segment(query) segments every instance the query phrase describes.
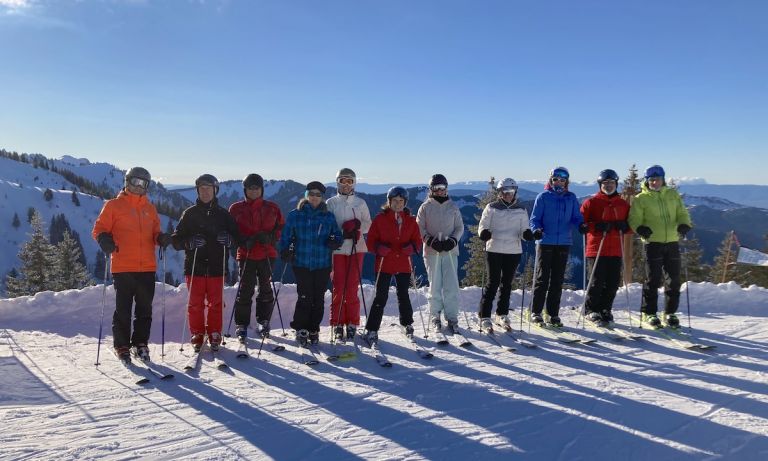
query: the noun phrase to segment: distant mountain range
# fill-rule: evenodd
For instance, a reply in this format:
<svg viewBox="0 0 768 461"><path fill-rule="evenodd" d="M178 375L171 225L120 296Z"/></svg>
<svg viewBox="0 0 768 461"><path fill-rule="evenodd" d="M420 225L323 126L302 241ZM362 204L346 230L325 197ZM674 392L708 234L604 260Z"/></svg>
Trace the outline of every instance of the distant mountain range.
<svg viewBox="0 0 768 461"><path fill-rule="evenodd" d="M60 159L49 159L39 154L21 155L0 150L0 193L4 198L0 203L0 220L6 230L0 240L0 275L4 276L12 268L20 267L17 255L20 245L27 240L30 228L26 218L30 207L39 210L47 227L54 215L63 214L81 239L89 266L94 267L98 246L90 237L90 231L105 199L114 197L122 187L125 172L108 163L92 163L86 159L66 156ZM689 186L682 184L680 189L691 212L695 226L694 234L701 240L705 261L710 263L727 232L735 230L743 246L759 249L764 248L768 222L768 186L726 186L694 184ZM162 215L163 230L175 224L182 210L194 203L196 192L193 186L179 187L172 190L154 182L150 188L150 197ZM460 207L466 226L475 225L480 211L475 205L489 186L486 181L450 184L450 194ZM304 185L291 180L265 180L265 197L276 202L286 215L304 194ZM393 184L361 184L356 185L357 194L365 200L374 216L386 199L386 192ZM227 207L244 196L240 179L221 182L218 199L221 205ZM520 181L519 198L529 211L535 197L543 188L543 182ZM426 185L405 184L410 196L408 207L415 212L426 197ZM166 267L176 280L181 279L182 253L170 250ZM598 187L594 184L573 184L569 188L581 198L594 194ZM372 280L374 276L371 262L365 265L364 279ZM573 249L574 258L581 260L581 238ZM47 188L53 192L53 199L47 202L43 196ZM21 224L17 229L12 225L14 214L19 216ZM460 267L468 256L466 251L461 251ZM330 183L327 197L335 193L334 183ZM72 199L73 192L79 199L79 207ZM423 271L423 264L417 262L417 271ZM466 232L463 241L471 236Z"/></svg>

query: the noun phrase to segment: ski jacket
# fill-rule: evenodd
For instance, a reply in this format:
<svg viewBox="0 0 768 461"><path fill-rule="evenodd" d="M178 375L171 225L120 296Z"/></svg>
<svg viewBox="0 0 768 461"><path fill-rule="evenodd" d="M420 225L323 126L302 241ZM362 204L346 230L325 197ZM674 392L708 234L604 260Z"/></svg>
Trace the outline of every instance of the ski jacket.
<svg viewBox="0 0 768 461"><path fill-rule="evenodd" d="M583 221L578 200L572 192L566 190L561 193L555 192L548 183L544 190L536 197L530 217L530 226L532 231L542 230L544 236L538 243L552 245L572 245L572 230L578 227Z"/></svg>
<svg viewBox="0 0 768 461"><path fill-rule="evenodd" d="M160 221L155 206L147 199L146 195L138 195L122 190L115 199L108 200L104 205L94 224L91 236L97 241L99 235L104 232L112 234L117 250L111 254L111 273L132 272L156 272L155 248L157 237L160 233Z"/></svg>
<svg viewBox="0 0 768 461"><path fill-rule="evenodd" d="M664 186L658 191L651 191L644 182L640 193L634 197L629 214L629 226L636 231L639 226L643 225L651 228L653 234L647 239L642 240L647 243L651 242L664 243L677 242L679 238L677 230L677 225L684 224L692 227L690 216L679 193L674 189Z"/></svg>
<svg viewBox="0 0 768 461"><path fill-rule="evenodd" d="M363 236L368 232L371 225L371 216L366 202L361 198L354 195L344 195L339 194L327 200L327 208L335 217L338 226L340 230L344 222L354 219L357 219L361 221L360 234L355 246L356 252L366 253L367 249ZM343 244L334 254L350 255L352 250L353 239L345 239Z"/></svg>
<svg viewBox="0 0 768 461"><path fill-rule="evenodd" d="M225 259L228 255L227 249L217 241L218 234L223 231L229 232L235 245L240 240L237 225L228 211L219 205L216 199L206 204L197 199L196 204L186 209L183 213L172 236L172 243L175 249L183 250L188 239L195 235L202 235L207 243L202 247L198 248L195 255L195 250L185 250L185 260L184 267L185 275L204 276L224 276ZM193 270L193 259L195 265Z"/></svg>
<svg viewBox="0 0 768 461"><path fill-rule="evenodd" d="M288 214L278 246L280 252L288 249L290 245L294 242L295 254L293 265L311 270L323 269L331 267L331 259L332 251L327 247L326 242L331 234L338 240L342 240L342 234L334 214L329 211L325 203L321 203L317 208L313 208L305 198L298 202L297 208Z"/></svg>
<svg viewBox="0 0 768 461"><path fill-rule="evenodd" d="M603 222L619 222L627 220L630 208L629 203L616 193L608 196L601 191L584 201L581 206L581 212L584 218L584 222L588 224L590 230L586 235L587 239L586 252L586 257L596 257L603 237L603 233L595 229L595 224ZM604 238L600 255L608 257L621 257L623 254L621 238L618 230L612 227ZM632 232L628 229L627 233Z"/></svg>
<svg viewBox="0 0 768 461"><path fill-rule="evenodd" d="M478 234L484 230L489 230L491 234L491 239L485 242L485 251L506 254L522 254L522 247L521 242L523 233L528 227L529 220L527 211L516 201L510 204L499 199L486 205L482 213L478 228Z"/></svg>
<svg viewBox="0 0 768 461"><path fill-rule="evenodd" d="M367 245L370 252L376 254L377 248L380 244L388 246L391 251L383 257L377 255L375 262L375 272L381 271L388 274L405 273L411 273L410 255L419 250L421 246L421 239L418 225L415 218L406 207L402 212L396 213L388 208L379 213L374 219L369 231L367 239ZM412 253L403 253L403 246L412 245Z"/></svg>
<svg viewBox="0 0 768 461"><path fill-rule="evenodd" d="M277 257L277 252L274 246L280 238L282 228L285 222L281 211L275 203L259 198L255 200L243 200L232 204L228 210L237 224L240 235L244 246L244 241L260 232L268 232L272 243L257 243L248 251L243 245L237 248L237 259L242 260L246 258L254 260Z"/></svg>
<svg viewBox="0 0 768 461"><path fill-rule="evenodd" d="M449 199L441 203L430 196L419 208L416 219L419 226L421 237L423 241L424 253L425 256L438 253L426 243L432 237L442 240L446 240L450 238L454 238L458 244L450 251L459 254L459 243L464 231L464 226L462 217L459 209L455 202Z"/></svg>

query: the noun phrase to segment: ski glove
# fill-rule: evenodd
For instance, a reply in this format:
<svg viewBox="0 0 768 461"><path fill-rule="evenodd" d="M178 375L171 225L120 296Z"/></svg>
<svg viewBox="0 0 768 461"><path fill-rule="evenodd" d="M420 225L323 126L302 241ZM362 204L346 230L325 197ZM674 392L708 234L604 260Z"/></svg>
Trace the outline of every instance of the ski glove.
<svg viewBox="0 0 768 461"><path fill-rule="evenodd" d="M272 232L260 231L262 232L258 232L254 235L256 242L257 242L261 244L269 244L273 243L274 238Z"/></svg>
<svg viewBox="0 0 768 461"><path fill-rule="evenodd" d="M589 229L589 227L587 223L581 223L578 228L578 232L583 235L587 233Z"/></svg>
<svg viewBox="0 0 768 461"><path fill-rule="evenodd" d="M480 232L479 237L481 241L485 242L491 239L492 235L491 231L488 230L488 229L484 229Z"/></svg>
<svg viewBox="0 0 768 461"><path fill-rule="evenodd" d="M677 227L677 231L680 236L683 237L691 230L691 226L690 226L686 224L679 224Z"/></svg>
<svg viewBox="0 0 768 461"><path fill-rule="evenodd" d="M206 242L205 237L200 234L195 234L187 239L185 243L185 248L188 250L194 250L205 246Z"/></svg>
<svg viewBox="0 0 768 461"><path fill-rule="evenodd" d="M391 250L390 246L386 244L381 243L377 245L376 250L376 255L381 257L385 257L390 254Z"/></svg>
<svg viewBox="0 0 768 461"><path fill-rule="evenodd" d="M457 241L456 239L451 237L451 238L447 239L442 242L442 251L447 252L452 250L457 245Z"/></svg>
<svg viewBox="0 0 768 461"><path fill-rule="evenodd" d="M429 237L427 240L427 245L431 247L434 251L441 252L443 247L442 242L437 239L437 238L433 237Z"/></svg>
<svg viewBox="0 0 768 461"><path fill-rule="evenodd" d="M532 241L534 240L534 236L533 232L529 229L525 229L522 235L522 238L527 241Z"/></svg>
<svg viewBox="0 0 768 461"><path fill-rule="evenodd" d="M350 239L357 240L359 237L358 232L361 226L360 220L355 218L355 219L348 220L343 223L342 224L343 237L346 239Z"/></svg>
<svg viewBox="0 0 768 461"><path fill-rule="evenodd" d="M251 250L254 247L258 240L257 235L253 235L244 240L244 245L247 250Z"/></svg>
<svg viewBox="0 0 768 461"><path fill-rule="evenodd" d="M217 239L216 239L218 243L228 248L232 246L233 240L231 235L226 231L220 231L217 235Z"/></svg>
<svg viewBox="0 0 768 461"><path fill-rule="evenodd" d="M626 233L629 229L629 227L626 221L617 221L613 222L613 227L622 233Z"/></svg>
<svg viewBox="0 0 768 461"><path fill-rule="evenodd" d="M402 253L404 256L409 257L417 251L415 246L414 245L414 244L409 242L403 245L402 245L401 249Z"/></svg>
<svg viewBox="0 0 768 461"><path fill-rule="evenodd" d="M532 235L534 240L538 240L542 239L543 235L543 231L541 229L537 229L535 230L534 230Z"/></svg>
<svg viewBox="0 0 768 461"><path fill-rule="evenodd" d="M646 239L647 239L651 236L653 232L652 229L647 226L643 225L639 225L636 230L637 234Z"/></svg>
<svg viewBox="0 0 768 461"><path fill-rule="evenodd" d="M596 222L594 226L595 230L601 233L604 233L610 231L612 226L610 222Z"/></svg>
<svg viewBox="0 0 768 461"><path fill-rule="evenodd" d="M103 232L98 236L97 240L100 247L103 252L108 255L112 253L118 249L114 241L111 233Z"/></svg>
<svg viewBox="0 0 768 461"><path fill-rule="evenodd" d="M295 252L293 248L289 247L288 249L284 249L280 254L281 259L284 263L289 264L293 262L295 258Z"/></svg>
<svg viewBox="0 0 768 461"><path fill-rule="evenodd" d="M342 240L337 238L334 234L330 234L326 240L325 244L327 248L331 249L332 250L337 250L342 247L343 242Z"/></svg>
<svg viewBox="0 0 768 461"><path fill-rule="evenodd" d="M168 247L168 246L171 242L171 235L167 233L159 233L156 239L157 244L164 249Z"/></svg>

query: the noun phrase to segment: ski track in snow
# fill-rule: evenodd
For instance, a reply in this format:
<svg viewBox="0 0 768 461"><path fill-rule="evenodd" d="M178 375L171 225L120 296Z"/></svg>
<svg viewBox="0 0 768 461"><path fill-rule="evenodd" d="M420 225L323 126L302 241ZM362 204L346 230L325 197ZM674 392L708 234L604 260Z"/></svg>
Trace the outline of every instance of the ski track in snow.
<svg viewBox="0 0 768 461"><path fill-rule="evenodd" d="M102 341L99 367L94 367L101 296L100 287L0 301L0 415L5 423L0 434L0 459L303 459L417 460L422 459L673 460L768 459L768 333L764 321L768 290L754 288L740 289L731 285L691 284L694 332L698 340L718 346L712 353L681 349L654 335L637 341L615 341L599 333L575 327L582 293L564 291L561 314L572 331L599 340L595 343L566 345L534 332L519 335L540 347L506 352L473 329L465 332L474 347L436 346L420 337L418 343L435 348L432 360L421 359L391 323L397 321L394 292L390 297L380 334L382 349L394 366L381 368L366 348L359 348L355 359L304 365L295 346L278 353L265 349L260 358L239 359L227 348L222 353L230 368L217 370L209 353L203 355L199 370L187 374L181 369L192 351L179 352L179 343L165 342L165 358L159 356L160 301L156 296L152 352L159 368L174 373L175 378L136 386L134 377L109 350L111 336ZM168 289L166 339L180 332L186 289ZM296 289L287 284L279 295L284 320L291 318ZM475 306L480 290L462 289L462 305ZM626 326L625 298L621 290L617 299L617 322ZM274 329L274 343L292 346L292 342ZM630 286L630 303L639 303L639 285ZM513 346L512 338L499 333L501 343ZM725 294L731 300L728 311L720 307ZM108 330L112 310L106 309L104 328ZM233 299L235 288L227 288L226 296ZM520 302L519 290L511 300ZM324 326L321 339L330 334Z"/></svg>

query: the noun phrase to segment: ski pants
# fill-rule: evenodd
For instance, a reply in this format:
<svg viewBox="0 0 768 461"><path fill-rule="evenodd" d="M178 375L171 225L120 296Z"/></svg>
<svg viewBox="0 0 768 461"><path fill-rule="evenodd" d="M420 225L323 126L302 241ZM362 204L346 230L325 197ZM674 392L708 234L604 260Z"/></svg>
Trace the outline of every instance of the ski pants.
<svg viewBox="0 0 768 461"><path fill-rule="evenodd" d="M611 311L615 297L621 281L622 269L622 258L617 256L601 256L597 261L597 266L594 267L596 257L587 258L594 268L591 285L587 293L586 304L586 313L593 312Z"/></svg>
<svg viewBox="0 0 768 461"><path fill-rule="evenodd" d="M643 286L643 297L641 307L642 312L648 314L656 314L658 310L658 289L664 285L665 276L669 278L669 283L665 290L665 313L670 314L677 312L679 305L681 281L680 277L681 261L679 246L678 242L662 243L651 242L645 245L645 258L646 280Z"/></svg>
<svg viewBox="0 0 768 461"><path fill-rule="evenodd" d="M255 260L251 259L239 261L241 277L237 298L235 302L235 325L249 326L250 322L252 299L258 283L258 293L256 297L256 319L257 323L267 322L268 325L273 311L275 298L271 284L274 259L264 259Z"/></svg>
<svg viewBox="0 0 768 461"><path fill-rule="evenodd" d="M541 315L546 301L546 313L551 317L558 317L565 271L569 255L570 245L556 245L538 244L536 256L536 271L534 275L534 285L532 307L532 312Z"/></svg>
<svg viewBox="0 0 768 461"><path fill-rule="evenodd" d="M367 320L366 326L366 330L371 331L379 331L385 307L387 303L391 280L394 276L395 281L399 312L399 319L400 325L405 326L413 323L413 311L408 291L410 283L411 273L406 273L388 274L381 271L377 276L376 294L370 309L370 314Z"/></svg>
<svg viewBox="0 0 768 461"><path fill-rule="evenodd" d="M114 286L116 297L116 306L112 322L113 344L115 348L141 344L148 344L152 320L152 304L155 288L155 272L121 272L113 274ZM133 333L131 333L131 320L133 320Z"/></svg>
<svg viewBox="0 0 768 461"><path fill-rule="evenodd" d="M348 324L359 325L360 321L360 301L358 294L364 254L355 252L350 255L344 255L338 254L333 256L333 292L330 315L330 325L344 325Z"/></svg>
<svg viewBox="0 0 768 461"><path fill-rule="evenodd" d="M224 276L197 276L192 277L188 275L185 277L188 288L191 284L191 293L188 308L190 331L192 335L201 334L221 333L222 329L222 300ZM207 304L207 317L205 310Z"/></svg>
<svg viewBox="0 0 768 461"><path fill-rule="evenodd" d="M324 313L324 301L329 282L331 269L327 268L312 270L303 267L293 266L293 270L297 283L297 300L294 312L294 316L290 326L297 331L303 329L313 332L319 332L320 326Z"/></svg>
<svg viewBox="0 0 768 461"><path fill-rule="evenodd" d="M442 312L448 322L458 322L459 303L458 299L459 285L457 267L458 254L453 251L435 253L431 252L424 255L424 259L429 281L428 301L431 317L439 317Z"/></svg>
<svg viewBox="0 0 768 461"><path fill-rule="evenodd" d="M496 312L499 315L508 315L512 288L512 281L521 258L521 254L507 254L492 252L486 252L486 259L488 279L483 291L478 316L481 318L489 318L491 314L493 301L496 296L497 291L500 289Z"/></svg>

